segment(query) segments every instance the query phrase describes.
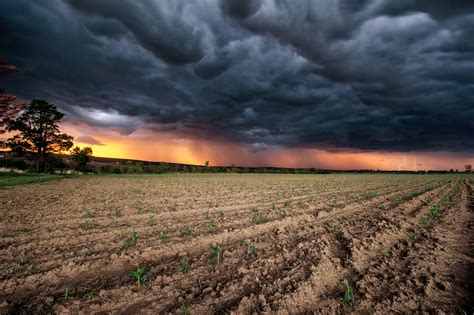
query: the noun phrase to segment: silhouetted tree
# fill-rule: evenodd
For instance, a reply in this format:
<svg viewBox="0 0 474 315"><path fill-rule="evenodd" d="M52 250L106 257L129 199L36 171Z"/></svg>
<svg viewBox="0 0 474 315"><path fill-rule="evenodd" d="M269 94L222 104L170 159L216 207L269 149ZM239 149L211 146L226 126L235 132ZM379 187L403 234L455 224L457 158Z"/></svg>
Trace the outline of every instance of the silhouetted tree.
<svg viewBox="0 0 474 315"><path fill-rule="evenodd" d="M14 119L23 108L24 110L26 103L18 101L16 96L6 94L5 90L0 90L0 135L6 133L6 121L9 119ZM16 67L12 65L7 65L5 61L0 56L0 73L3 74L9 73L13 73L17 71ZM4 147L5 143L2 141L0 141L0 147Z"/></svg>
<svg viewBox="0 0 474 315"><path fill-rule="evenodd" d="M205 161L205 166L208 167L209 167L210 163L209 161Z"/></svg>
<svg viewBox="0 0 474 315"><path fill-rule="evenodd" d="M466 164L465 167L465 172L467 173L471 173L472 171L472 165L470 164Z"/></svg>
<svg viewBox="0 0 474 315"><path fill-rule="evenodd" d="M7 146L14 151L19 152L33 152L36 154L37 168L38 173L43 172L45 167L45 160L48 153L58 153L69 150L73 145L73 137L60 132L58 124L65 115L58 111L54 105L42 100L33 100L26 108L17 119L6 119L7 131L17 131L20 133L7 140Z"/></svg>
<svg viewBox="0 0 474 315"><path fill-rule="evenodd" d="M90 162L93 152L91 147L83 147L85 148L74 147L72 150L72 155L74 160L76 164L76 169L82 171L88 170L87 169L87 164Z"/></svg>

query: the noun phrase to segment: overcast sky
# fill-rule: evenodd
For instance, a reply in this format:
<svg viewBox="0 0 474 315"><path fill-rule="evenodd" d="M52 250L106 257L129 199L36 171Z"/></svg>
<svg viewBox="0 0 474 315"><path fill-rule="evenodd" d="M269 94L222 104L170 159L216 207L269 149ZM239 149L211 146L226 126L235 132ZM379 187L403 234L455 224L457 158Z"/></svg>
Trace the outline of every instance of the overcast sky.
<svg viewBox="0 0 474 315"><path fill-rule="evenodd" d="M0 54L20 69L19 73L0 77L0 87L27 99L46 99L66 111L68 122L108 128L127 136L143 126L155 132L170 132L185 138L225 141L245 145L252 151L257 152L280 148L314 148L332 151L392 151L397 152L440 151L468 154L474 153L474 1L418 0L286 0L239 0L229 1L207 0L1 0L0 5ZM93 142L93 135L83 135Z"/></svg>

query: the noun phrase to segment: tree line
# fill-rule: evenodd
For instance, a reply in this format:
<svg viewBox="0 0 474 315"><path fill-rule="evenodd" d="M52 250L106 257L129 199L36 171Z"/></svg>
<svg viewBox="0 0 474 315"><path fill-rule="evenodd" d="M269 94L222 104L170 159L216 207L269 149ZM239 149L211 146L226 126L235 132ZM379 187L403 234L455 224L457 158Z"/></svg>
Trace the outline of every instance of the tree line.
<svg viewBox="0 0 474 315"><path fill-rule="evenodd" d="M0 89L0 135L8 132L12 136L5 141L0 142L0 147L9 149L19 155L32 154L35 156L36 164L36 172L41 173L45 171L45 165L48 158L51 154L58 154L70 151L76 163L76 168L79 170L84 170L92 155L92 150L90 147L82 148L74 147L73 137L61 131L58 124L65 115L56 109L57 107L43 100L32 100L28 105L24 102L18 101L16 96L10 95ZM6 64L4 60L0 59L0 73L13 73L17 71L15 66Z"/></svg>

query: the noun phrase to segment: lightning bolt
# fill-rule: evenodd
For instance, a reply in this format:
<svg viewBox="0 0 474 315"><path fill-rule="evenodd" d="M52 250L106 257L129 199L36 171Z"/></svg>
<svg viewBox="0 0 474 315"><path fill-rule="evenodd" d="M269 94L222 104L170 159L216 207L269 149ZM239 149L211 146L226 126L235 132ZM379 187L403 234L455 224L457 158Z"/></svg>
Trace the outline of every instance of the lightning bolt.
<svg viewBox="0 0 474 315"><path fill-rule="evenodd" d="M404 163L405 165L406 160L406 156L403 156L403 160L402 161L399 165L398 167L398 171L401 171L401 168Z"/></svg>

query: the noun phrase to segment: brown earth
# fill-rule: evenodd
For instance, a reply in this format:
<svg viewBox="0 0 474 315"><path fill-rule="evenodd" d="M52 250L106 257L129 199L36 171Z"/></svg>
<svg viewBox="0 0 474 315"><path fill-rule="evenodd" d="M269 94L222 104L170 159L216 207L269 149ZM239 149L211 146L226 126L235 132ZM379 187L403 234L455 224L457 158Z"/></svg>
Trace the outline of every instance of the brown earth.
<svg viewBox="0 0 474 315"><path fill-rule="evenodd" d="M139 313L146 314L225 314L277 313L282 314L327 313L472 313L474 252L473 237L473 177L448 175L343 174L331 175L262 175L224 174L198 175L185 174L150 176L94 176L0 189L1 218L0 265L0 314L62 313L77 314ZM344 288L339 282L346 278L353 292L355 303L343 302ZM129 272L145 266L142 286L138 286ZM216 264L211 249L222 248L222 259ZM133 232L138 236L135 242L130 239Z"/></svg>

